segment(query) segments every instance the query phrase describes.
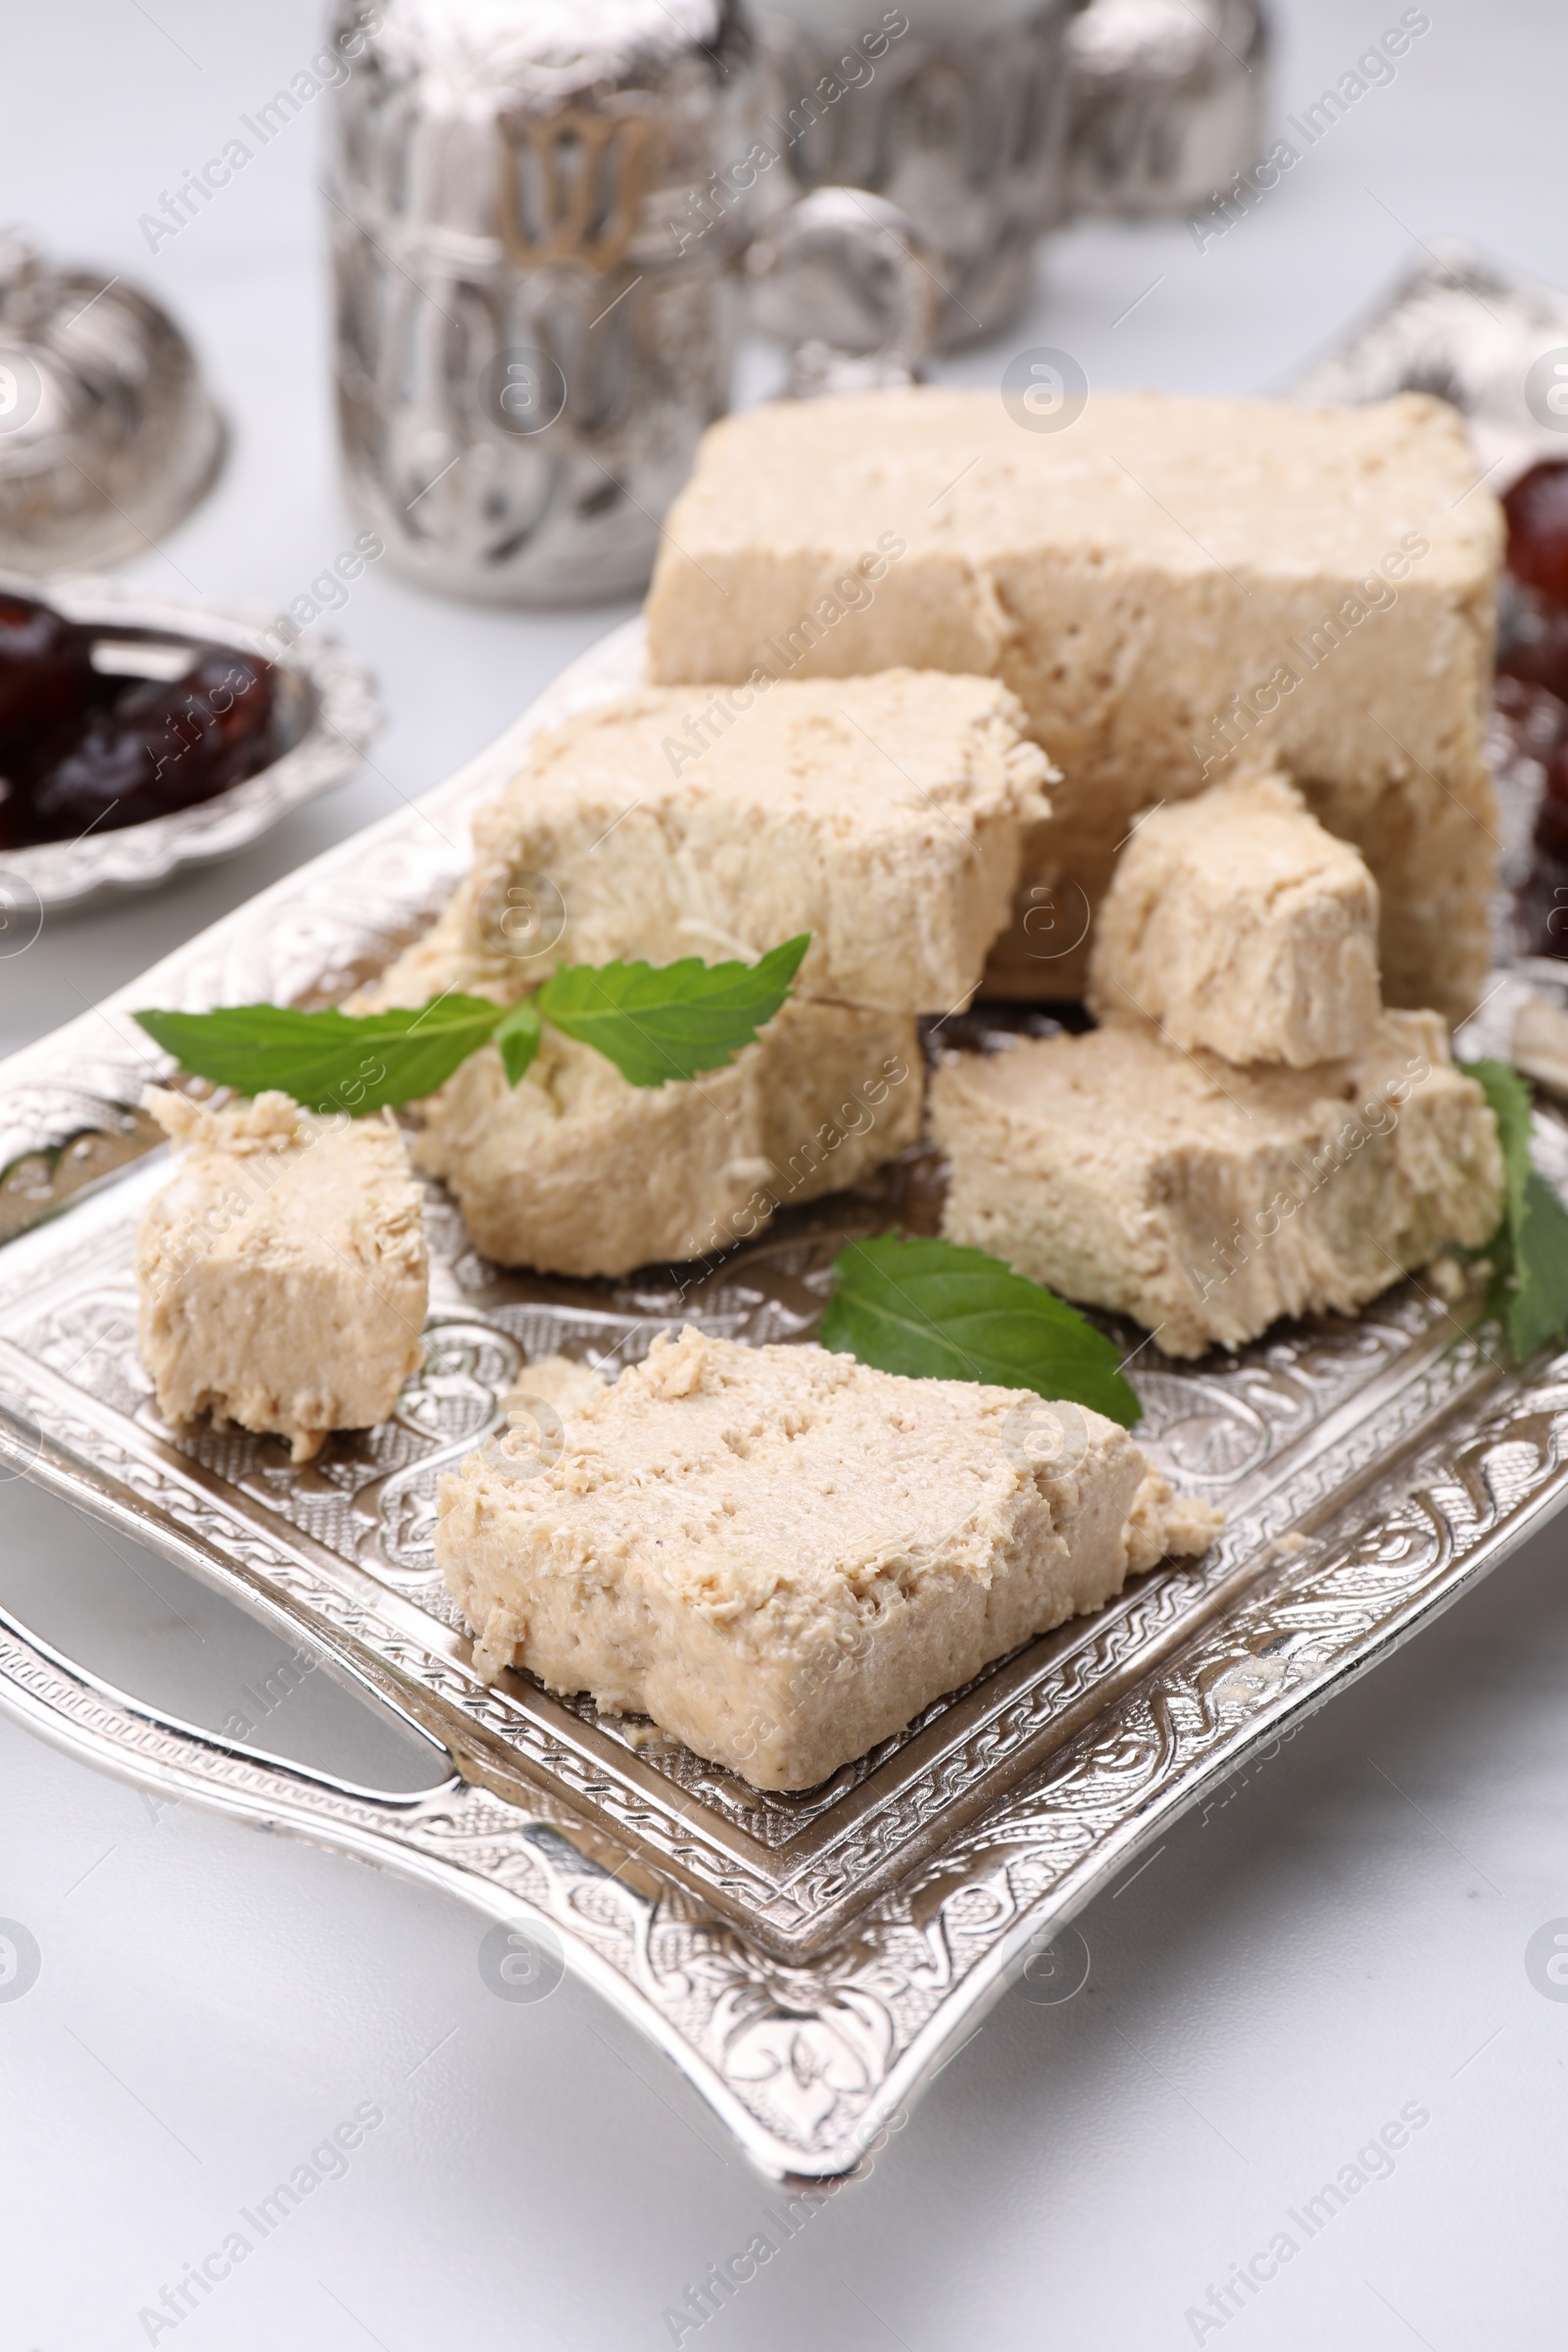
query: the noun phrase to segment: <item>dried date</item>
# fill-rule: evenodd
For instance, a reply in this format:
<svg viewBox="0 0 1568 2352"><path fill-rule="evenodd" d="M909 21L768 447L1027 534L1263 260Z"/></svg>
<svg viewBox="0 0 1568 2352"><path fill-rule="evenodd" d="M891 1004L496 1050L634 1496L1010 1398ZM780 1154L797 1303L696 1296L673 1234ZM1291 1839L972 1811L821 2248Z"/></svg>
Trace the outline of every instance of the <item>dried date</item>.
<svg viewBox="0 0 1568 2352"><path fill-rule="evenodd" d="M91 829L117 830L209 800L270 762L279 750L273 667L259 658L218 645L192 645L187 669L175 680L101 678L90 667L93 631L79 630L84 659L71 672L69 699L64 686L69 652L58 614L19 606L14 635L36 659L15 665L23 681L12 698L19 721L9 734L0 734L0 848L75 838ZM0 609L0 696L5 691L5 612Z"/></svg>

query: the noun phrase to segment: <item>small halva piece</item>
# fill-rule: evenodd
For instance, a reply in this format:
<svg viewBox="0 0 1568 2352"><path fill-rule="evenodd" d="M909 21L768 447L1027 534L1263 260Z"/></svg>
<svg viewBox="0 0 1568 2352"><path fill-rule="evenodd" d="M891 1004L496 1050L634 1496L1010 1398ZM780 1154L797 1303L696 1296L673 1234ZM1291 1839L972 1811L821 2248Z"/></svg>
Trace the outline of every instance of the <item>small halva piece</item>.
<svg viewBox="0 0 1568 2352"><path fill-rule="evenodd" d="M994 1056L950 1055L931 1081L932 1130L952 1164L943 1226L949 1238L986 1250L1070 1298L1130 1313L1152 1332L1165 1354L1181 1357L1254 1338L1279 1317L1327 1308L1349 1313L1452 1244L1479 1248L1494 1233L1503 1207L1503 1170L1494 1120L1480 1087L1453 1066L1443 1021L1432 1012L1387 1012L1357 1054L1306 1070L1257 1064L1245 1068L1168 1046L1143 1024L1119 1022L1083 1036L1025 1041Z"/></svg>
<svg viewBox="0 0 1568 2352"><path fill-rule="evenodd" d="M498 1051L489 1045L471 1056L421 1108L411 1146L416 1165L449 1184L476 1248L497 1263L584 1276L615 1276L648 1264L691 1260L760 1234L778 1210L856 1183L917 1137L922 1114L924 1068L913 1016L792 997L732 1062L688 1081L634 1087L596 1050L545 1026L539 1053L518 1085L509 1086ZM368 1004L420 1004L454 986L501 992L467 970L444 919L365 993Z"/></svg>
<svg viewBox="0 0 1568 2352"><path fill-rule="evenodd" d="M373 1426L390 1415L405 1380L419 1360L428 1285L421 1190L410 1173L402 1137L388 1113L358 1120L317 1118L279 1092L216 1111L164 1089L148 1088L143 1101L173 1141L188 1148L172 1180L149 1202L139 1225L136 1259L139 1348L165 1420L181 1424L202 1414L289 1439L296 1463L312 1459L331 1430Z"/></svg>
<svg viewBox="0 0 1568 2352"><path fill-rule="evenodd" d="M1319 826L1284 777L1267 775L1151 811L1122 851L1095 928L1087 1003L1101 1016L1131 1013L1154 1022L1169 1041L1185 1049L1207 1049L1234 1063L1278 1062L1306 1067L1358 1052L1371 1036L1380 1015L1377 887L1359 852Z"/></svg>

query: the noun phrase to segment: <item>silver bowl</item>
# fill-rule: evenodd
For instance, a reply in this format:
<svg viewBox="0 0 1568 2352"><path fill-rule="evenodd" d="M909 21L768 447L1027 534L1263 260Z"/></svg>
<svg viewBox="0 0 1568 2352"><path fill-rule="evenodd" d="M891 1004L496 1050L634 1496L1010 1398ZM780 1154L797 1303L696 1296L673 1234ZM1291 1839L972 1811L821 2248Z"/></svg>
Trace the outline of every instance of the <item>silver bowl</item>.
<svg viewBox="0 0 1568 2352"><path fill-rule="evenodd" d="M42 582L10 574L0 585L16 594L44 598L71 620L102 627L104 640L125 649L124 667L134 673L138 649L147 648L147 675L169 674L156 664L157 648L172 639L222 645L268 660L279 674L278 726L286 748L264 768L205 802L113 831L90 831L77 839L0 852L0 932L24 929L30 917L154 887L184 866L213 862L245 849L290 811L349 777L383 717L369 671L330 639L302 640L281 655L268 639L269 620L260 615L173 602L99 577L70 576Z"/></svg>

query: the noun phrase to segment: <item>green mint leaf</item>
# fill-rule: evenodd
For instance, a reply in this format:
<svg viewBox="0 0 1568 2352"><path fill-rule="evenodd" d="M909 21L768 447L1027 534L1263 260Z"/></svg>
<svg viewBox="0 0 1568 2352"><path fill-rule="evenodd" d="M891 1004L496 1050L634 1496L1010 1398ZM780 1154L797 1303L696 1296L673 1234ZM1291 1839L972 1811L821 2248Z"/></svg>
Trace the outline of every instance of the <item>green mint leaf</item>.
<svg viewBox="0 0 1568 2352"><path fill-rule="evenodd" d="M202 1014L146 1009L133 1017L183 1070L251 1097L270 1089L280 1090L314 1112L343 1110L355 1115L425 1097L439 1088L460 1064L494 1033L504 1009L488 1000L451 993L420 1008L402 1008L350 1017L336 1008L308 1012L263 1004L229 1007Z"/></svg>
<svg viewBox="0 0 1568 2352"><path fill-rule="evenodd" d="M510 1007L494 1032L509 1086L515 1087L526 1072L537 1054L541 1039L541 1021L536 996L527 996Z"/></svg>
<svg viewBox="0 0 1568 2352"><path fill-rule="evenodd" d="M915 1377L939 1377L1031 1390L1048 1399L1087 1406L1127 1427L1140 1419L1139 1399L1117 1369L1119 1351L1070 1305L987 1253L939 1240L906 1240L884 1235L849 1246L834 1258L835 1289L821 1323L821 1344L877 1368Z"/></svg>
<svg viewBox="0 0 1568 2352"><path fill-rule="evenodd" d="M1535 1168L1531 1159L1532 1095L1528 1082L1510 1064L1485 1059L1458 1065L1483 1088L1496 1120L1506 1174L1506 1203L1502 1223L1483 1252L1496 1269L1488 1306L1502 1317L1514 1356L1521 1361L1568 1331L1568 1212L1547 1181Z"/></svg>
<svg viewBox="0 0 1568 2352"><path fill-rule="evenodd" d="M332 1007L312 1013L259 1004L195 1014L148 1009L134 1017L185 1071L249 1096L279 1089L310 1109L365 1112L420 1099L436 1091L471 1053L495 1038L510 1086L520 1082L539 1051L542 1017L605 1054L631 1083L650 1088L727 1063L780 1008L810 941L805 933L750 965L737 961L710 967L695 957L658 968L642 962L562 967L539 992L509 1006L452 991L421 1007L352 1016Z"/></svg>
<svg viewBox="0 0 1568 2352"><path fill-rule="evenodd" d="M1531 1144L1533 1102L1531 1086L1511 1064L1491 1058L1459 1063L1460 1070L1480 1085L1496 1119L1507 1180L1505 1222L1511 1231L1523 1215L1525 1193L1532 1168Z"/></svg>
<svg viewBox="0 0 1568 2352"><path fill-rule="evenodd" d="M710 965L695 957L657 967L642 961L560 967L544 984L537 997L538 1012L553 1026L603 1054L633 1086L655 1087L722 1066L751 1042L782 1004L812 937L808 932L777 947L753 965L738 961Z"/></svg>
<svg viewBox="0 0 1568 2352"><path fill-rule="evenodd" d="M1547 1181L1532 1167L1525 1185L1521 1211L1513 1233L1513 1289L1505 1311L1510 1344L1516 1358L1522 1361L1568 1331L1568 1212Z"/></svg>

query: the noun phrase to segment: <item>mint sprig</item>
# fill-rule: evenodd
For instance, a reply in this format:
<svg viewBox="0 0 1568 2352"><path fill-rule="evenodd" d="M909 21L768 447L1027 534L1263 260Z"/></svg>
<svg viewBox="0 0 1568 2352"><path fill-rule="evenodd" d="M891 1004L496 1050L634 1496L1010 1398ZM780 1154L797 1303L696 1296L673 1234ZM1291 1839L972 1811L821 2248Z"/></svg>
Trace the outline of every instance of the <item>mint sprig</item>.
<svg viewBox="0 0 1568 2352"><path fill-rule="evenodd" d="M1496 1119L1506 1177L1505 1210L1499 1229L1482 1252L1494 1267L1489 1305L1502 1319L1514 1356L1521 1361L1568 1331L1568 1214L1554 1190L1534 1166L1531 1154L1532 1096L1528 1082L1509 1063L1482 1058L1458 1066L1481 1086Z"/></svg>
<svg viewBox="0 0 1568 2352"><path fill-rule="evenodd" d="M780 1009L812 938L806 932L770 951L754 965L736 961L710 966L694 957L657 968L642 961L562 967L545 982L536 999L541 1017L573 1039L599 1050L634 1085L653 1088L670 1079L688 1079L727 1062Z"/></svg>
<svg viewBox="0 0 1568 2352"><path fill-rule="evenodd" d="M811 939L808 932L776 948L752 965L737 960L710 967L694 956L661 967L642 962L564 966L531 995L509 1005L453 991L423 1005L354 1016L333 1008L311 1012L257 1004L195 1014L148 1008L133 1017L185 1072L252 1097L268 1089L281 1091L311 1110L363 1113L415 1101L435 1092L474 1051L494 1040L510 1085L517 1085L537 1054L545 1021L604 1054L632 1085L647 1089L727 1064L781 1008Z"/></svg>
<svg viewBox="0 0 1568 2352"><path fill-rule="evenodd" d="M1089 1407L1127 1427L1141 1418L1139 1399L1118 1369L1118 1350L1072 1307L989 1254L940 1240L904 1240L887 1235L850 1244L834 1260L835 1289L823 1316L821 1345L886 1371L1031 1390L1048 1399Z"/></svg>
<svg viewBox="0 0 1568 2352"><path fill-rule="evenodd" d="M133 1017L186 1072L251 1097L275 1088L315 1112L345 1111L355 1116L420 1098L438 1089L466 1057L494 1034L506 1008L488 1000L453 993L420 1007L351 1016L333 1008L308 1012L257 1003L199 1014L146 1009Z"/></svg>

